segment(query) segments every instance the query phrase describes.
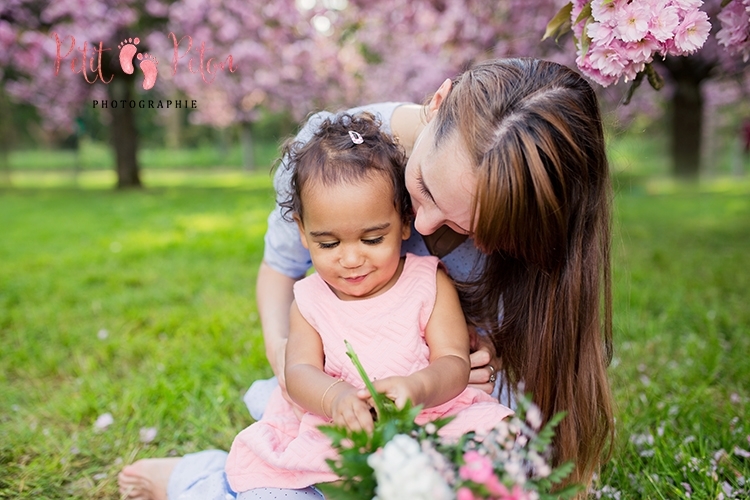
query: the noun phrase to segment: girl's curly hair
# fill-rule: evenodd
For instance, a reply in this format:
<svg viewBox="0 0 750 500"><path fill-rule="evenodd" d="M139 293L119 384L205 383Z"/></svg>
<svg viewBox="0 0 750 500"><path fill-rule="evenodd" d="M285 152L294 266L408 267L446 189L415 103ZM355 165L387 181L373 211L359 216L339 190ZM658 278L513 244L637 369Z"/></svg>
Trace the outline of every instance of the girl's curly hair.
<svg viewBox="0 0 750 500"><path fill-rule="evenodd" d="M319 182L325 185L335 185L342 182L357 182L374 175L384 175L390 180L393 187L394 205L405 224L411 220L411 209L410 198L405 186L404 173L406 158L403 148L391 137L380 130L381 122L371 114L363 112L356 114L342 114L327 118L320 124L312 138L307 143L291 138L282 147L282 159L279 167L292 170L290 191L287 198L279 203L285 220L291 221L293 213L303 219L304 210L301 199L302 189L310 182ZM349 131L357 133L362 139L362 143L356 144Z"/></svg>

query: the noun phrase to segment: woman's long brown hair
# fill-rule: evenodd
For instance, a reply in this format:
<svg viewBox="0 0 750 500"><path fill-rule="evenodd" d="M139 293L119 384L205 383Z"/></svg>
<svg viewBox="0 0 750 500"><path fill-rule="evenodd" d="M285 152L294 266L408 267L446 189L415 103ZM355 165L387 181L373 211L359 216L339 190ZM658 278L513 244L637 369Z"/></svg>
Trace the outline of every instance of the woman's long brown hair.
<svg viewBox="0 0 750 500"><path fill-rule="evenodd" d="M589 84L569 68L550 62L530 59L484 61L458 77L437 113L435 148L456 132L470 153L478 180L476 219L472 223L476 245L487 255L478 280L460 285L466 316L491 334L508 383L514 386L521 381L547 420L560 411L568 412L558 428L554 443L554 463L572 460L577 466L570 480L588 485L597 466L610 455L614 428L611 394L606 369L612 357L611 282L610 271L610 215L611 191L600 112L595 94Z"/></svg>

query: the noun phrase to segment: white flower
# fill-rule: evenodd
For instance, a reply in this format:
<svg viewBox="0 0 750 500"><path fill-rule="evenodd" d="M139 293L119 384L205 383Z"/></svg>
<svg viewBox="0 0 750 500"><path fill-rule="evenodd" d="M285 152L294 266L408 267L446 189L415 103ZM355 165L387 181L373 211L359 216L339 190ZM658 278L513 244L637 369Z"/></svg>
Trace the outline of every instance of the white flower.
<svg viewBox="0 0 750 500"><path fill-rule="evenodd" d="M448 500L452 498L452 492L446 481L431 464L428 456L422 452L419 443L411 437L404 435L396 435L385 447L368 457L368 463L374 470L378 485L376 491L378 500L443 500Z"/></svg>
<svg viewBox="0 0 750 500"><path fill-rule="evenodd" d="M94 424L95 429L98 431L103 431L107 429L114 421L114 419L111 413L104 413L98 417Z"/></svg>
<svg viewBox="0 0 750 500"><path fill-rule="evenodd" d="M139 433L139 437L141 442L146 444L152 442L156 437L157 433L157 429L154 427L149 427L147 428L141 428Z"/></svg>
<svg viewBox="0 0 750 500"><path fill-rule="evenodd" d="M529 424L534 430L538 430L542 423L542 417L539 408L534 405L532 405L527 411L526 415L526 419Z"/></svg>

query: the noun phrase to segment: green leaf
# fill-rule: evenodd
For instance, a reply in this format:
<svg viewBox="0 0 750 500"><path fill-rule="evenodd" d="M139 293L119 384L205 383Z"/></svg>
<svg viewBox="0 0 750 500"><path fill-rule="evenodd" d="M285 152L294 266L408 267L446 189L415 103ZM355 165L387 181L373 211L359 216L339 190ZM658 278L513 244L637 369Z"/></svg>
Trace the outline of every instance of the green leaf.
<svg viewBox="0 0 750 500"><path fill-rule="evenodd" d="M582 10L579 14L574 23L576 25L585 19L589 18L592 14L591 3L589 2L584 6Z"/></svg>
<svg viewBox="0 0 750 500"><path fill-rule="evenodd" d="M732 0L722 0L721 5L722 8L726 7Z"/></svg>
<svg viewBox="0 0 750 500"><path fill-rule="evenodd" d="M573 462L565 462L554 469L547 478L550 481L555 484L560 482L568 476L573 470L575 466Z"/></svg>
<svg viewBox="0 0 750 500"><path fill-rule="evenodd" d="M566 23L569 23L573 6L572 2L570 2L562 7L547 25L542 41L552 36L556 33L560 36L569 30L569 26L563 30Z"/></svg>

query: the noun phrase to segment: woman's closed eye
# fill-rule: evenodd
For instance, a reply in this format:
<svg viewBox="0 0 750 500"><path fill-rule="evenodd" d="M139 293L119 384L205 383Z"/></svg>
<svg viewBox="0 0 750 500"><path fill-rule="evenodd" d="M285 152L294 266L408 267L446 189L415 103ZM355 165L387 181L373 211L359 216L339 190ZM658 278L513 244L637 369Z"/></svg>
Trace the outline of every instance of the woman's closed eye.
<svg viewBox="0 0 750 500"><path fill-rule="evenodd" d="M434 203L434 198L429 190L426 186L422 175L420 170L417 175L417 181L418 187L420 191L426 198Z"/></svg>
<svg viewBox="0 0 750 500"><path fill-rule="evenodd" d="M376 245L382 243L384 240L384 236L380 236L376 238L363 239L362 242L368 245Z"/></svg>

